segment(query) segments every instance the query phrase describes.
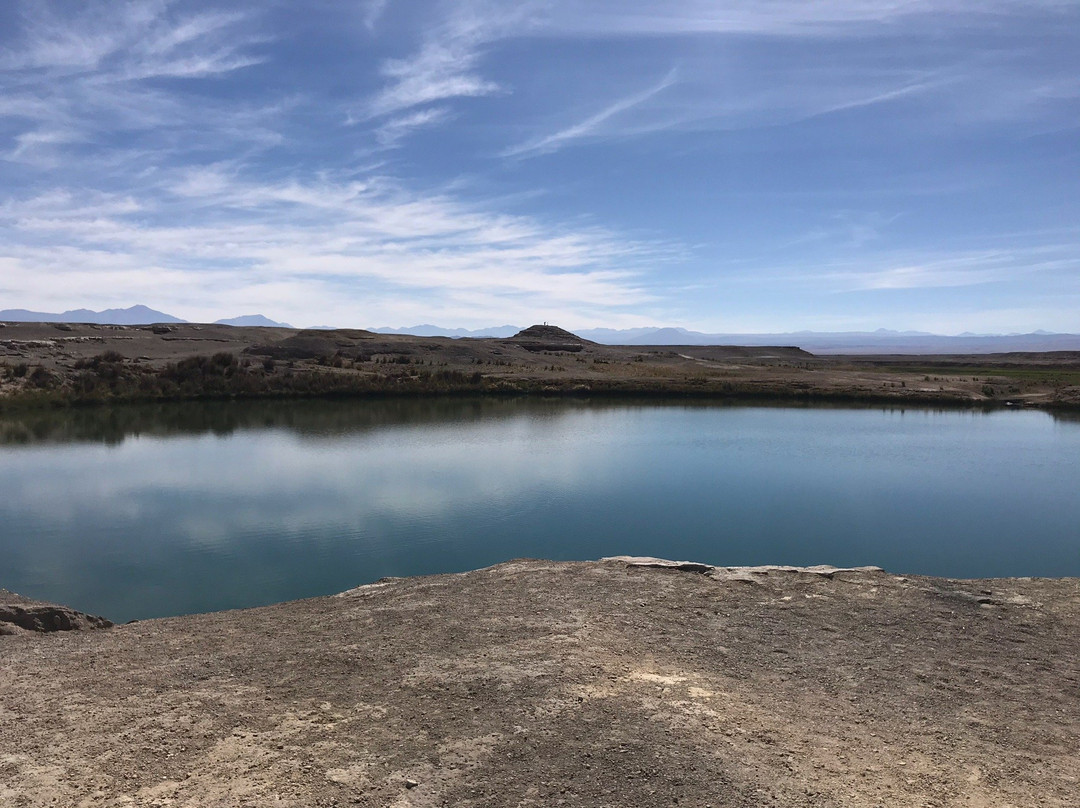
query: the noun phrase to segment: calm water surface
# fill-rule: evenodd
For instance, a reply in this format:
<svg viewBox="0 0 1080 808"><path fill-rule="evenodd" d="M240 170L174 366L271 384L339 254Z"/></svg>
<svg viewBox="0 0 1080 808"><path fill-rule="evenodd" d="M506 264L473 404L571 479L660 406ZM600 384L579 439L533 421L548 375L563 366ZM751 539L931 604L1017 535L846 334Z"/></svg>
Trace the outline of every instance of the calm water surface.
<svg viewBox="0 0 1080 808"><path fill-rule="evenodd" d="M1080 574L1080 422L1044 413L607 404L458 400L454 401L221 403L98 409L0 418L0 586L121 620L247 606L338 591L385 576L460 571L519 557L589 559L618 554L653 555L723 564L874 564L899 572L965 577Z"/></svg>

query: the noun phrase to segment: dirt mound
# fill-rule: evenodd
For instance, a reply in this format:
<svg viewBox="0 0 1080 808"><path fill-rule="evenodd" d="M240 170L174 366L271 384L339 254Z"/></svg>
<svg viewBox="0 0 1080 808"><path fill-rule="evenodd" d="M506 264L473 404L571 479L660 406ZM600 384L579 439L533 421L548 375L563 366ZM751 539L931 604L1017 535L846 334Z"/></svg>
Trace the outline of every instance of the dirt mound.
<svg viewBox="0 0 1080 808"><path fill-rule="evenodd" d="M544 324L531 326L506 339L532 352L549 351L580 352L585 346L595 344L559 327Z"/></svg>
<svg viewBox="0 0 1080 808"><path fill-rule="evenodd" d="M0 634L16 634L24 632L46 633L60 631L87 630L111 627L114 623L104 618L83 613L60 605L30 599L0 588Z"/></svg>
<svg viewBox="0 0 1080 808"><path fill-rule="evenodd" d="M309 329L273 343L253 346L245 349L244 353L276 359L294 360L324 359L339 353L345 355L355 354L359 349L359 345L362 341L374 339L377 335L365 330L353 329L323 330Z"/></svg>

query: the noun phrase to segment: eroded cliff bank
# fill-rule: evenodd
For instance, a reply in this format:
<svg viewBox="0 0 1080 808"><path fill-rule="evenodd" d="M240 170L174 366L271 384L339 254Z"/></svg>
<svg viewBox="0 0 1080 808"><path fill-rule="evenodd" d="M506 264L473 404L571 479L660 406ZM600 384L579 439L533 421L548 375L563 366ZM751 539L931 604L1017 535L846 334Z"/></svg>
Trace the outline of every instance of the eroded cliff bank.
<svg viewBox="0 0 1080 808"><path fill-rule="evenodd" d="M518 561L459 575L385 581L338 595L250 610L150 621L100 630L0 637L0 806L486 806L490 805L657 806L1073 806L1080 784L1080 582L1075 579L952 580L897 576L874 570L724 569L692 564L679 569L618 559L584 563Z"/></svg>

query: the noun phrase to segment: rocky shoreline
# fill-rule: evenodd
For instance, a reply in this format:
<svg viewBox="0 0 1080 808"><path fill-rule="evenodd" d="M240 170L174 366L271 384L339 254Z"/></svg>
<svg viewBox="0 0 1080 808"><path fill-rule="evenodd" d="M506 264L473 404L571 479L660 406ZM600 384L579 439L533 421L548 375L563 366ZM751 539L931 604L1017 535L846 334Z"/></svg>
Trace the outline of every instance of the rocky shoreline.
<svg viewBox="0 0 1080 808"><path fill-rule="evenodd" d="M385 580L340 594L249 610L152 620L104 629L0 636L0 804L16 806L514 806L527 805L646 806L1073 806L1080 779L1080 579L953 580L894 575L876 569L736 568L620 557L596 562L517 561L463 574Z"/></svg>

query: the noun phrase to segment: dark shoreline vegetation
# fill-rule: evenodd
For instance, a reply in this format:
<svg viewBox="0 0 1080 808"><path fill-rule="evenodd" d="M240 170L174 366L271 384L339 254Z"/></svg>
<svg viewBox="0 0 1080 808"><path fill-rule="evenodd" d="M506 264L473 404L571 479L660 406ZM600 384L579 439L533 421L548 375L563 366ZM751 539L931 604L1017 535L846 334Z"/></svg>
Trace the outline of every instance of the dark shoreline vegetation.
<svg viewBox="0 0 1080 808"><path fill-rule="evenodd" d="M630 399L676 398L749 403L902 405L989 409L1011 406L1034 406L1047 409L1080 410L1080 401L1016 402L994 396L976 398L954 391L913 392L897 387L874 390L816 388L806 383L696 378L684 380L619 379L615 380L550 379L491 377L477 371L407 369L367 375L339 373L283 362L268 367L223 352L209 357L197 356L159 368L129 364L106 355L98 355L68 380L40 366L0 364L0 378L27 379L23 388L0 398L0 410L87 406L126 403L137 404L202 400L312 398L369 398L490 395L497 397L529 396ZM919 372L934 368L923 365Z"/></svg>
<svg viewBox="0 0 1080 808"><path fill-rule="evenodd" d="M27 387L0 400L0 409L15 409L240 399L339 398L372 398L491 395L497 397L537 396L550 397L631 399L675 398L746 403L907 405L986 409L1015 405L989 400L978 400L953 392L922 393L817 389L804 384L748 382L700 379L658 382L628 379L608 382L519 378L489 378L477 371L470 374L454 370L393 372L382 375L333 374L314 369L286 367L281 373L246 364L227 353L208 357L194 357L160 369L119 364L103 358L66 383L37 365L29 372ZM1063 402L1049 407L1080 408L1077 403ZM0 373L11 373L11 369L0 366Z"/></svg>
<svg viewBox="0 0 1080 808"><path fill-rule="evenodd" d="M978 402L957 394L911 394L818 390L808 386L698 379L659 383L629 379L609 382L485 377L481 372L465 373L456 370L390 372L378 375L345 375L289 366L279 373L244 364L229 354L193 358L160 369L127 365L101 359L67 383L36 365L28 375L28 386L0 401L0 405L58 406L224 399L374 397L461 395L608 397L629 398L674 397L719 399L886 403L947 404L962 406L993 406L993 402ZM0 373L11 373L11 369L0 366Z"/></svg>
<svg viewBox="0 0 1080 808"><path fill-rule="evenodd" d="M507 339L452 339L378 335L356 330L324 331L194 326L113 327L79 326L87 333L57 337L37 323L27 339L2 341L9 354L0 359L0 409L28 409L123 403L243 399L465 396L677 399L790 404L897 405L989 408L1015 406L1068 410L1080 409L1080 354L1011 354L976 357L962 356L818 357L794 347L684 346L605 346L589 342L553 326L535 326Z"/></svg>

